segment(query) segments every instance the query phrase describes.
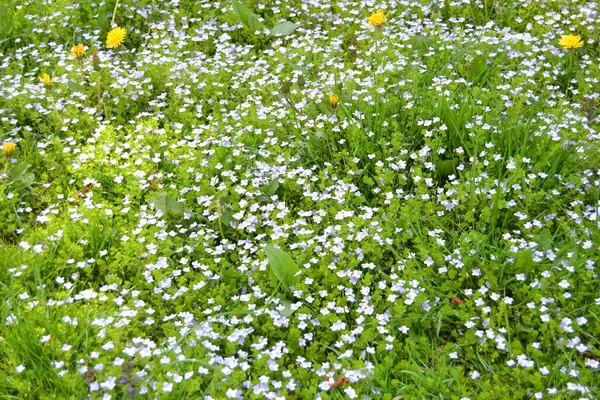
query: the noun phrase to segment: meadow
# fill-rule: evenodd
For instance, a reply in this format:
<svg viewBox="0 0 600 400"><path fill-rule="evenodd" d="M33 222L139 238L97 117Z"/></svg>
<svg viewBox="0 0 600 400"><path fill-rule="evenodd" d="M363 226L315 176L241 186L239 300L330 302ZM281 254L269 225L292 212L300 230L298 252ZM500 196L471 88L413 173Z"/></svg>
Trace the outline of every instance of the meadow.
<svg viewBox="0 0 600 400"><path fill-rule="evenodd" d="M599 399L598 376L600 369L600 8L596 0L76 0L6 0L0 6L0 399Z"/></svg>

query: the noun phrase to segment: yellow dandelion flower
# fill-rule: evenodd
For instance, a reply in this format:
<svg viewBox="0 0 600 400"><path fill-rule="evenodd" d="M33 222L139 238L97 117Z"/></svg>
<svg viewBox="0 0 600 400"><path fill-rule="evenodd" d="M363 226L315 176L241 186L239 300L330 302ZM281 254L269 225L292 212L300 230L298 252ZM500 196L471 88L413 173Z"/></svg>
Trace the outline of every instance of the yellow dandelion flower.
<svg viewBox="0 0 600 400"><path fill-rule="evenodd" d="M338 104L338 100L339 100L337 95L335 94L330 94L329 96L329 100L330 104L332 107L336 107Z"/></svg>
<svg viewBox="0 0 600 400"><path fill-rule="evenodd" d="M44 73L40 76L39 77L40 81L42 82L44 86L48 88L52 86L53 82L53 78L48 75L47 73Z"/></svg>
<svg viewBox="0 0 600 400"><path fill-rule="evenodd" d="M71 55L77 57L84 57L86 54L85 47L84 45L80 43L72 47Z"/></svg>
<svg viewBox="0 0 600 400"><path fill-rule="evenodd" d="M379 11L375 11L371 14L372 15L368 17L367 16L368 24L374 27L379 27L384 23L386 16L382 10L377 10Z"/></svg>
<svg viewBox="0 0 600 400"><path fill-rule="evenodd" d="M127 32L125 28L118 27L113 29L108 33L106 43L107 47L112 48L116 48L120 46L124 41L125 35L126 37Z"/></svg>
<svg viewBox="0 0 600 400"><path fill-rule="evenodd" d="M8 141L10 142L5 142L3 146L3 151L6 158L12 157L11 156L16 147L16 145L14 142Z"/></svg>
<svg viewBox="0 0 600 400"><path fill-rule="evenodd" d="M584 44L584 42L579 35L574 35L570 34L566 36L563 36L559 42L559 45L566 49L576 49L582 47Z"/></svg>

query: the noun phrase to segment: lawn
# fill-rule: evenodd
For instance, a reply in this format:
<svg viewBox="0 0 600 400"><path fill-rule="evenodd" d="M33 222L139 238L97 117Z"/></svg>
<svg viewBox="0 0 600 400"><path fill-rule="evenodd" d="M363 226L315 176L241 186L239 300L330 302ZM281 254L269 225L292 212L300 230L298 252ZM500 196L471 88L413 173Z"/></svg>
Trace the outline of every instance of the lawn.
<svg viewBox="0 0 600 400"><path fill-rule="evenodd" d="M600 6L596 0L222 0L7 0L0 5L0 399L591 399L600 398L600 35Z"/></svg>

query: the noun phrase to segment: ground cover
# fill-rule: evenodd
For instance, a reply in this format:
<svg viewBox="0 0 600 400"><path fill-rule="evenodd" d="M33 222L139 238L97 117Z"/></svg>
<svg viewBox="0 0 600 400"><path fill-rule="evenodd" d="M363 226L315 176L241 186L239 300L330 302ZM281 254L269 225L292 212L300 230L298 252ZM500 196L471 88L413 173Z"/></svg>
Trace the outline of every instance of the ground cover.
<svg viewBox="0 0 600 400"><path fill-rule="evenodd" d="M179 398L404 399L596 398L600 351L599 233L600 179L599 5L594 1L488 0L474 1L253 1L7 1L0 5L0 339L0 398L59 399Z"/></svg>

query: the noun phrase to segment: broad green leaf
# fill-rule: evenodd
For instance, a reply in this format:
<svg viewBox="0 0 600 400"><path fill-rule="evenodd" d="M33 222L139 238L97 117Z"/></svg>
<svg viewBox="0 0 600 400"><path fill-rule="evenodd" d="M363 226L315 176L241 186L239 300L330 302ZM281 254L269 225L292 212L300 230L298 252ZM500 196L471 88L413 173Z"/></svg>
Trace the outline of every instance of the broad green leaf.
<svg viewBox="0 0 600 400"><path fill-rule="evenodd" d="M8 184L10 184L20 180L25 176L27 171L31 166L30 164L22 163L18 163L7 171L8 179Z"/></svg>
<svg viewBox="0 0 600 400"><path fill-rule="evenodd" d="M182 213L183 209L180 203L178 203L175 199L168 197L166 197L166 208L176 213Z"/></svg>
<svg viewBox="0 0 600 400"><path fill-rule="evenodd" d="M515 262L514 268L515 272L520 273L526 273L530 271L531 267L534 263L531 251L527 250L521 252L517 258Z"/></svg>
<svg viewBox="0 0 600 400"><path fill-rule="evenodd" d="M293 303L289 300L283 299L280 300L280 305L284 307L284 309L282 310L278 310L279 314L285 317L288 317L292 315L294 311L291 307Z"/></svg>
<svg viewBox="0 0 600 400"><path fill-rule="evenodd" d="M268 197L269 197L275 194L280 185L278 179L273 179L270 183L263 186L259 189Z"/></svg>
<svg viewBox="0 0 600 400"><path fill-rule="evenodd" d="M232 215L231 211L227 211L229 210L225 211L221 214L221 223L229 227L232 220Z"/></svg>
<svg viewBox="0 0 600 400"><path fill-rule="evenodd" d="M84 92L84 87L80 84L74 81L69 81L68 83L68 87L71 91L76 92Z"/></svg>
<svg viewBox="0 0 600 400"><path fill-rule="evenodd" d="M298 24L293 23L289 21L284 21L271 29L271 34L274 35L288 35L294 32L299 26Z"/></svg>
<svg viewBox="0 0 600 400"><path fill-rule="evenodd" d="M248 23L247 25L251 31L255 32L260 30L262 29L262 25L258 18L256 14L253 13L252 12L248 18Z"/></svg>
<svg viewBox="0 0 600 400"><path fill-rule="evenodd" d="M8 35L12 29L13 23L13 19L9 9L5 4L0 4L0 31L3 35L2 36Z"/></svg>
<svg viewBox="0 0 600 400"><path fill-rule="evenodd" d="M520 330L528 333L533 332L534 328L526 325L520 324L519 327Z"/></svg>
<svg viewBox="0 0 600 400"><path fill-rule="evenodd" d="M232 6L233 10L237 15L242 23L246 26L249 27L248 23L249 17L252 14L250 10L249 10L244 6L237 0L233 0L232 2Z"/></svg>
<svg viewBox="0 0 600 400"><path fill-rule="evenodd" d="M541 231L539 235L538 234L537 242L541 249L545 251L549 249L551 249L550 248L552 244L552 235L549 229L546 228Z"/></svg>
<svg viewBox="0 0 600 400"><path fill-rule="evenodd" d="M265 246L265 252L272 270L275 275L284 286L289 289L295 282L295 275L299 270L292 258L283 250L270 246Z"/></svg>
<svg viewBox="0 0 600 400"><path fill-rule="evenodd" d="M156 192L153 196L151 202L153 203L156 210L161 210L163 214L166 214L167 210L167 194L164 190L160 192Z"/></svg>
<svg viewBox="0 0 600 400"><path fill-rule="evenodd" d="M106 13L105 7L101 7L99 11L98 16L96 22L96 26L102 31L108 31L110 28L110 24L108 19Z"/></svg>
<svg viewBox="0 0 600 400"><path fill-rule="evenodd" d="M472 63L472 69L471 74L473 78L478 78L485 70L487 66L487 58L483 55L477 55L474 59Z"/></svg>

